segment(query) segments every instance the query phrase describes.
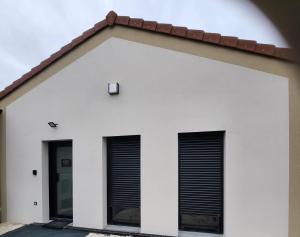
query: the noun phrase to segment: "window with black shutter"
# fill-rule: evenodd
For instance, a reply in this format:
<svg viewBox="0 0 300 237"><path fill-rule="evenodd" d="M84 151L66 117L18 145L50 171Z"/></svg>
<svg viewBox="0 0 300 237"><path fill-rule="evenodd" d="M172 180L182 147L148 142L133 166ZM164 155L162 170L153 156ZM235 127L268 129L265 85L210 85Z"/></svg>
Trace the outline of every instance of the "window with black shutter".
<svg viewBox="0 0 300 237"><path fill-rule="evenodd" d="M108 158L107 167L107 185L108 197L107 201L108 209L108 224L114 224L140 226L140 136L124 136L120 137L113 137L107 138L107 154Z"/></svg>
<svg viewBox="0 0 300 237"><path fill-rule="evenodd" d="M182 133L178 135L179 141L179 227L181 230L202 231L202 232L221 233L223 232L223 185L224 141L224 131L219 132Z"/></svg>

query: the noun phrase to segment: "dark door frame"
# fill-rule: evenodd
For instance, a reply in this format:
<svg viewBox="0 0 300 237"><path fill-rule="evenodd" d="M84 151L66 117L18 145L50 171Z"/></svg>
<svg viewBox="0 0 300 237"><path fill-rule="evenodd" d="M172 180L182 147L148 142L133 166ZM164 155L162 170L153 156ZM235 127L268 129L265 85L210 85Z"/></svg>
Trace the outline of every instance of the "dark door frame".
<svg viewBox="0 0 300 237"><path fill-rule="evenodd" d="M56 158L56 151L57 147L67 146L71 146L72 148L72 140L67 140L69 141L52 141L48 143L49 159L49 208L50 220L61 219L73 219L73 216L58 215L57 212L57 187L56 189L57 181L58 177L56 172L57 168ZM73 164L72 166L72 173L73 171Z"/></svg>

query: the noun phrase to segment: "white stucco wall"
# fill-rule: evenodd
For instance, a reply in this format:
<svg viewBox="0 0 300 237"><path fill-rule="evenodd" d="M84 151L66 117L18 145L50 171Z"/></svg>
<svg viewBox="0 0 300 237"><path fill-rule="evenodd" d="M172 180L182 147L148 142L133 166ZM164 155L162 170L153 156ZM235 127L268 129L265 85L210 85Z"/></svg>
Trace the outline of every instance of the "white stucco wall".
<svg viewBox="0 0 300 237"><path fill-rule="evenodd" d="M287 236L288 228L288 139L288 79L230 64L119 39L111 38L14 102L7 109L7 202L8 220L23 223L48 221L47 154L44 141L50 140L73 139L73 191L74 225L82 227L104 228L106 224L106 194L105 163L106 159L103 142L103 137L109 136L141 134L141 232L168 235L178 235L178 148L177 133L184 132L226 130L225 154L224 237L280 237ZM107 82L120 82L121 93L117 96L108 96L107 91ZM47 125L50 120L59 123L59 128L53 129ZM32 176L32 169L38 169L38 177ZM37 206L32 205L34 201L38 202Z"/></svg>

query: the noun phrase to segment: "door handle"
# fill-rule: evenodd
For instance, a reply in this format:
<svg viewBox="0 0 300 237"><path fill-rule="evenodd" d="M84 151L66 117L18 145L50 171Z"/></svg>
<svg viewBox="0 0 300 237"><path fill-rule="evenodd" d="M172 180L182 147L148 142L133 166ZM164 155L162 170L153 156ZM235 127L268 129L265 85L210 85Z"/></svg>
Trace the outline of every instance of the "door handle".
<svg viewBox="0 0 300 237"><path fill-rule="evenodd" d="M56 182L59 182L59 177L60 177L59 173L56 173Z"/></svg>

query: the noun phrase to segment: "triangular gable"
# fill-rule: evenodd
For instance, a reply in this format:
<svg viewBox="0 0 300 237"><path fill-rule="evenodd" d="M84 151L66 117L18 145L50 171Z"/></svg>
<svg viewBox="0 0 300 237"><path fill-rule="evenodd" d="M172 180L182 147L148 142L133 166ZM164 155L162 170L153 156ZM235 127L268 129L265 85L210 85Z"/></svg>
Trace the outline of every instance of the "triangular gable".
<svg viewBox="0 0 300 237"><path fill-rule="evenodd" d="M169 35L174 37L178 37L203 43L207 43L215 45L253 53L283 60L293 61L291 49L285 48L281 48L268 44L261 44L251 40L246 40L231 36L223 36L217 33L208 33L201 30L195 30L184 27L175 26L168 24L158 23L154 21L144 21L143 19L131 18L127 16L118 16L114 11L110 11L104 20L100 21L91 28L78 37L74 39L68 44L63 47L58 51L42 62L37 66L33 68L27 73L0 92L0 100L1 100L28 81L65 55L99 32L107 27L113 27L114 25L118 25L156 33Z"/></svg>

